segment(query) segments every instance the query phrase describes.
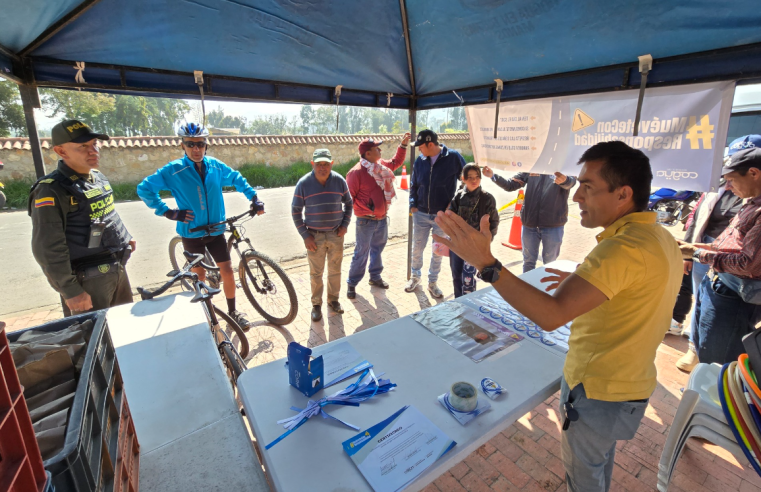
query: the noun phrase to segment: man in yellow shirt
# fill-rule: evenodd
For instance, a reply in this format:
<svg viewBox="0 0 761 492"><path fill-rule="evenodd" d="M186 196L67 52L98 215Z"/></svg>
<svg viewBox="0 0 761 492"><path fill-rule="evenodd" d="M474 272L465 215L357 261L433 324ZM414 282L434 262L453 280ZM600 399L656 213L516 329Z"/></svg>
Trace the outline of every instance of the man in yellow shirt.
<svg viewBox="0 0 761 492"><path fill-rule="evenodd" d="M646 212L652 176L649 160L645 154L618 141L597 144L586 151L578 162L583 165L578 181L580 185L573 198L581 210L581 226L588 228L604 227L597 237L598 243L575 272L570 274L548 269L553 276L542 279L557 289L552 295L530 286L502 267L491 253L488 217L481 219L481 231L476 231L455 215L439 213L436 221L450 239L434 236L435 241L445 244L460 257L477 268L482 279L493 284L498 293L515 308L545 330L551 331L573 320L568 352L561 382L560 412L563 420L562 453L569 492L608 491L611 482L616 441L632 439L638 428L656 383L655 357L657 348L670 325L671 315L682 277L681 253L675 239L655 221L656 213Z"/></svg>

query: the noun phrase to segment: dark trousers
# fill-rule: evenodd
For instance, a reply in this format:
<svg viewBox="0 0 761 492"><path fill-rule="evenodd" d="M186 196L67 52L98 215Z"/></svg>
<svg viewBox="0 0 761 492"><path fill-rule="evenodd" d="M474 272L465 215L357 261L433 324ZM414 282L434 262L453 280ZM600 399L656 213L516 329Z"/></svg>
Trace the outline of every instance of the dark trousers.
<svg viewBox="0 0 761 492"><path fill-rule="evenodd" d="M454 288L454 297L457 298L469 293L475 292L476 288L476 268L466 262L450 250L449 256L450 260L450 267L452 272Z"/></svg>
<svg viewBox="0 0 761 492"><path fill-rule="evenodd" d="M709 274L702 279L696 301L693 332L693 340L700 362L725 364L737 359L745 351L742 341L743 336L753 331L757 322L761 319L761 306L744 302L738 294L722 283L718 276L714 280Z"/></svg>
<svg viewBox="0 0 761 492"><path fill-rule="evenodd" d="M105 273L88 277L83 274L78 274L78 281L83 288L91 297L93 305L93 311L133 302L131 287L127 273L123 265L117 263L109 268L109 271ZM61 301L65 318L74 314L81 314L78 312L71 313L62 296Z"/></svg>
<svg viewBox="0 0 761 492"><path fill-rule="evenodd" d="M693 298L692 277L692 273L690 273L683 275L682 283L676 301L673 311L672 318L679 323L683 323L692 306Z"/></svg>

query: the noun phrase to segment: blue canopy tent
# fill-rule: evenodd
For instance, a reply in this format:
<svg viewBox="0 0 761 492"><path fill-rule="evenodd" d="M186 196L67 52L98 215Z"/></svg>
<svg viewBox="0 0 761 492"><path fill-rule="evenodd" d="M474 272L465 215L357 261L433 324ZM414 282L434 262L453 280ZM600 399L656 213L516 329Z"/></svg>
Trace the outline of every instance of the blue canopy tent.
<svg viewBox="0 0 761 492"><path fill-rule="evenodd" d="M248 100L368 106L409 109L413 133L416 110L491 102L497 99L497 79L504 82L502 101L627 89L640 86L639 55L651 54L655 61L647 79L647 87L727 80L746 82L761 78L761 11L756 0L637 0L291 0L0 0L0 74L19 83L38 174L44 173L32 108L39 107L38 86L175 97L203 97Z"/></svg>
<svg viewBox="0 0 761 492"><path fill-rule="evenodd" d="M189 97L226 98L249 100L387 107L418 110L495 101L495 79L505 80L502 101L625 89L640 86L637 56L650 53L656 61L647 79L648 87L720 80L748 80L761 77L761 15L757 0L734 0L719 5L713 0L605 0L417 0L0 0L0 74L21 84L25 102L37 103L36 87L76 88L117 93ZM76 62L85 62L79 79ZM335 86L343 86L339 97Z"/></svg>

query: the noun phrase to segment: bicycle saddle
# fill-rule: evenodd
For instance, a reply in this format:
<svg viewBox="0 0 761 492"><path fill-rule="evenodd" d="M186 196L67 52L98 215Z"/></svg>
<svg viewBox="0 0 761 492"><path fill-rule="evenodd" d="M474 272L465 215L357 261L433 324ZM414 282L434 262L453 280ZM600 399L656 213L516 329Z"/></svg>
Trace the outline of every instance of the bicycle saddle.
<svg viewBox="0 0 761 492"><path fill-rule="evenodd" d="M203 282L197 281L194 285L195 294L190 302L195 303L203 301L210 299L215 295L222 291L219 289L211 288Z"/></svg>

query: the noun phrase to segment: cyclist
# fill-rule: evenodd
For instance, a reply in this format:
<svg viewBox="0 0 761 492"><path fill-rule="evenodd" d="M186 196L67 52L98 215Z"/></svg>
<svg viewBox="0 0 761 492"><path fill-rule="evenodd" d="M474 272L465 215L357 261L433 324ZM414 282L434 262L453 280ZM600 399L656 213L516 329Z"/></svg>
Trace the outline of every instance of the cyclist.
<svg viewBox="0 0 761 492"><path fill-rule="evenodd" d="M223 227L206 237L206 231L190 232L192 228L226 220L222 188L233 186L251 201L251 210L259 215L264 214L264 203L259 200L255 191L241 174L217 159L206 155L209 131L201 125L189 123L180 127L178 134L182 139L182 146L186 156L169 163L144 179L137 187L137 193L147 206L155 210L155 214L177 222L176 232L182 237L183 248L192 253L205 253L206 248L219 267L230 316L245 330L251 326L244 314L236 310L235 296L236 286L229 252L225 240ZM176 200L177 209L171 209L159 196L160 190L169 190ZM201 280L205 280L205 270L201 267L193 270Z"/></svg>

